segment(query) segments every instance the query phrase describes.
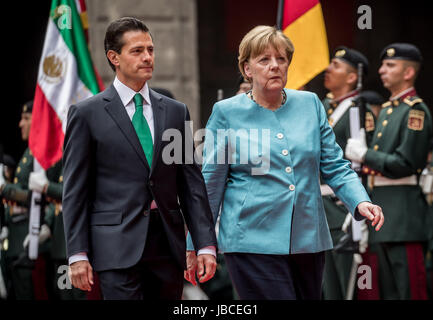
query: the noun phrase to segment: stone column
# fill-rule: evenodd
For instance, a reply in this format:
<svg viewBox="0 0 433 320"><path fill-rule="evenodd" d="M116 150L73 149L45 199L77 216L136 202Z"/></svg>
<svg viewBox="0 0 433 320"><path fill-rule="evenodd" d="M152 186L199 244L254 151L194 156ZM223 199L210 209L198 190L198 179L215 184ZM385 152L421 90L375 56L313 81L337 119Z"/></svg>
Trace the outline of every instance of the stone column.
<svg viewBox="0 0 433 320"><path fill-rule="evenodd" d="M149 87L158 87L170 90L177 100L184 102L188 108L196 130L200 123L199 86L197 30L196 1L194 0L87 0L87 5L89 24L90 47L93 60L106 86L112 82L114 75L106 59L103 44L106 28L110 22L120 17L129 16L141 19L149 28L153 37L155 48L155 67L153 77L149 83Z"/></svg>

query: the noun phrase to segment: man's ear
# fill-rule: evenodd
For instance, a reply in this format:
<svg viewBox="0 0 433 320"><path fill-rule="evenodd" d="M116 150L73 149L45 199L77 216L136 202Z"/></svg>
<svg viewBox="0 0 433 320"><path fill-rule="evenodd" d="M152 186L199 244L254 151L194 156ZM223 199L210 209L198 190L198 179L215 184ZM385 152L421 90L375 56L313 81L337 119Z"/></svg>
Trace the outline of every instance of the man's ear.
<svg viewBox="0 0 433 320"><path fill-rule="evenodd" d="M357 74L354 72L349 72L346 79L346 83L351 86L354 84L356 84L357 80Z"/></svg>
<svg viewBox="0 0 433 320"><path fill-rule="evenodd" d="M117 66L119 66L119 62L118 53L113 50L109 50L107 53L107 57L112 64L116 67Z"/></svg>
<svg viewBox="0 0 433 320"><path fill-rule="evenodd" d="M404 78L404 80L409 80L414 78L416 73L415 68L411 65L407 66L406 66L403 74Z"/></svg>

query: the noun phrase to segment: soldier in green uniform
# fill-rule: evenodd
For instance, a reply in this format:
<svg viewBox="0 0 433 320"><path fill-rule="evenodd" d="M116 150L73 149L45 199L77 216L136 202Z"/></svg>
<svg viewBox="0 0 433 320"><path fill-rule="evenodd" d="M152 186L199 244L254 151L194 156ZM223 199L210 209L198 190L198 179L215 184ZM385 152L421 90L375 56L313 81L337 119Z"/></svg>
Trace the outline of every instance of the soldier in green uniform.
<svg viewBox="0 0 433 320"><path fill-rule="evenodd" d="M49 204L46 208L44 222L50 230L51 236L51 242L50 255L53 262L53 287L55 293L55 297L60 300L86 300L86 292L68 285L65 275L65 271L60 267L64 266L68 266L66 251L66 246L63 222L62 207L63 176L61 170L53 180L49 180L45 171L31 172L29 179L29 189L39 192L45 195L46 200Z"/></svg>
<svg viewBox="0 0 433 320"><path fill-rule="evenodd" d="M417 96L414 85L422 60L421 53L414 45L405 43L395 43L386 47L381 54L382 63L379 73L384 86L391 94L389 101L383 104L372 141L368 149L366 142L361 139L350 139L346 147L346 156L351 160L364 162L366 171L369 175L369 184L372 191L371 200L383 208L386 222L380 233L370 232L369 242L372 254L377 254L380 296L383 299L426 299L426 272L424 262L423 246L428 239L427 221L428 213L428 206L419 183L421 173L426 164L432 132L431 115L423 100Z"/></svg>
<svg viewBox="0 0 433 320"><path fill-rule="evenodd" d="M359 97L360 91L357 87L358 79L358 64L361 63L363 67L363 73L366 74L368 67L368 61L364 55L356 50L341 46L336 49L330 64L326 70L325 75L324 85L330 92L324 100L323 103L328 116L328 120L334 131L337 143L344 150L347 141L350 137L350 123L349 110L354 104L355 99ZM353 260L353 253L347 252L338 252L334 250L326 251L325 258L325 266L323 279L323 298L328 300L344 299L346 296L346 292ZM329 186L322 184L321 189L324 206L334 246L336 246L344 234L342 230L342 226L348 212L344 205L337 199ZM366 113L366 130L368 134L374 132L374 117L369 109Z"/></svg>
<svg viewBox="0 0 433 320"><path fill-rule="evenodd" d="M38 269L35 271L35 264L27 258L27 250L26 245L28 242L27 237L29 229L29 207L31 199L31 193L28 187L29 176L33 169L33 157L29 148L27 148L20 160L16 169L13 183L9 183L5 181L0 181L0 196L8 203L5 214L5 222L8 229L8 247L5 256L8 272L11 276L13 295L17 300L31 300L37 298L47 298L48 294L45 287L33 287L34 280L43 280L43 277L39 278L32 277L32 273L41 275L39 266L43 267L44 263L36 263ZM23 105L20 124L22 139L28 141L31 123L33 102L31 101ZM50 234L46 232L47 228L42 228L39 237L40 246L39 251L42 255L47 252L49 247L49 241L45 241L49 238ZM50 175L61 169L60 167L50 170ZM45 286L45 283L38 282L38 286Z"/></svg>
<svg viewBox="0 0 433 320"><path fill-rule="evenodd" d="M429 216L427 220L428 230L428 242L425 254L425 261L427 277L427 288L429 299L433 299L433 138L430 144L430 149L428 163L426 167L423 171L420 181L424 193L430 210Z"/></svg>
<svg viewBox="0 0 433 320"><path fill-rule="evenodd" d="M375 91L370 90L366 90L361 92L361 95L370 108L376 120L380 112L382 104L386 102L386 101L380 94Z"/></svg>

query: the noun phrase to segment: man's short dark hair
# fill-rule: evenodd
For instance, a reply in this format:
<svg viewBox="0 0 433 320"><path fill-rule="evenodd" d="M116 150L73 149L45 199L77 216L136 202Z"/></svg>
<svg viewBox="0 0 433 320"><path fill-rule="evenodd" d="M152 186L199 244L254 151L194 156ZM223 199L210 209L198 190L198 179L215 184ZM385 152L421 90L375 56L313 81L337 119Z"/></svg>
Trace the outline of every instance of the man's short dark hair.
<svg viewBox="0 0 433 320"><path fill-rule="evenodd" d="M124 44L123 39L123 34L129 31L141 31L145 33L151 33L147 27L141 20L131 17L124 17L111 22L106 31L104 42L105 54L110 50L112 50L120 54L122 48ZM115 67L107 57L109 63L111 68L115 71Z"/></svg>

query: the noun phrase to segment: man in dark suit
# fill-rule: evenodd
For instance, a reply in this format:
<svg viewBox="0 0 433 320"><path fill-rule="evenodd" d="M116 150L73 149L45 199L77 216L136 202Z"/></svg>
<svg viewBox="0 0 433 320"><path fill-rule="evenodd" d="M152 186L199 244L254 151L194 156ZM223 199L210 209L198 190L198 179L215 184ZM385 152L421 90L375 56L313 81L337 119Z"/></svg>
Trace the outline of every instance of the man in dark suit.
<svg viewBox="0 0 433 320"><path fill-rule="evenodd" d="M152 78L154 57L152 37L147 27L140 20L133 18L122 18L111 23L107 29L104 46L107 58L116 75L113 84L103 92L76 105L70 107L64 145L64 173L63 212L71 281L74 286L84 290L90 290L93 280L93 268L98 274L104 299L181 299L183 284L183 271L186 265L184 218L198 252L197 266L199 281L204 282L213 277L216 267L216 239L204 181L199 168L185 146L192 143L192 135L185 127L185 122L190 119L188 111L184 104L159 94L148 88L147 81ZM180 151L182 161L173 162L169 159L163 159L164 147L173 143L162 137L165 130L176 131L182 138Z"/></svg>

